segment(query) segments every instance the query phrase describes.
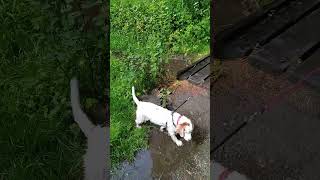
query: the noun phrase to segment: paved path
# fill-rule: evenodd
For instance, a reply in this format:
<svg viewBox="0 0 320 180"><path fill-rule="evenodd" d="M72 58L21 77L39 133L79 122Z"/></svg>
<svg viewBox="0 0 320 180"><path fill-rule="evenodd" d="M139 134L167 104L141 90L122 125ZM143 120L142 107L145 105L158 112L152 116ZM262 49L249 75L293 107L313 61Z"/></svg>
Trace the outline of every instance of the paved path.
<svg viewBox="0 0 320 180"><path fill-rule="evenodd" d="M220 163L216 162L211 162L210 173L211 174L210 179L213 180L249 180L245 175L238 173L240 172L234 171L223 166Z"/></svg>
<svg viewBox="0 0 320 180"><path fill-rule="evenodd" d="M320 0L278 0L265 10L257 13L237 23L228 29L216 34L215 57L223 60L223 73L216 83L211 85L211 109L212 115L210 135L214 140L210 143L214 159L225 166L238 171L253 179L320 179L317 167L320 167L320 144L317 140L320 130L320 38L319 33L320 23ZM263 107L267 107L266 111L259 115ZM257 117L252 115L258 113Z"/></svg>
<svg viewBox="0 0 320 180"><path fill-rule="evenodd" d="M249 63L259 69L276 74L286 73L291 75L290 80L302 79L304 75L319 68L318 71L313 73L310 78L305 79L306 83L319 90L320 90L320 61L316 61L320 58L320 27L320 0L280 0L274 2L264 10L259 11L239 21L215 36L214 55L215 58L226 60L236 60L248 56L247 59Z"/></svg>
<svg viewBox="0 0 320 180"><path fill-rule="evenodd" d="M264 72L255 69L244 60L224 62L223 66L225 75L212 86L213 95L211 101L212 112L214 110L214 118L211 122L212 127L210 133L214 140L211 144L212 148L217 148L213 155L214 159L225 166L238 171L253 179L283 179L287 178L296 179L320 179L317 167L320 167L320 143L316 137L320 137L320 94L306 86L305 86L285 94L281 93L294 85L284 76L272 76ZM265 104L269 104L269 109L261 115L256 116L254 120L248 123L237 131L237 128L253 113L260 110ZM218 147L217 147L222 142L232 133L234 133L232 137ZM273 103L269 102L274 99Z"/></svg>

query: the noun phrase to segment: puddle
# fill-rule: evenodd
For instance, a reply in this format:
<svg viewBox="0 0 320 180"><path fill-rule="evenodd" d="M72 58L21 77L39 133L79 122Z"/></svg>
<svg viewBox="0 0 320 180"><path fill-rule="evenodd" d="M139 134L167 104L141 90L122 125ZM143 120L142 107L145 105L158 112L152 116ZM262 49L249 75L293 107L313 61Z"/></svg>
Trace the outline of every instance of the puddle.
<svg viewBox="0 0 320 180"><path fill-rule="evenodd" d="M179 147L173 142L166 132L161 132L158 126L152 125L149 141L149 149L139 151L136 156L135 160L131 163L125 162L121 164L117 170L112 173L112 179L138 179L136 180L146 179L208 179L210 174L210 165L209 121L210 117L209 112L209 94L206 90L194 92L195 87L187 82L182 82L180 86L171 98L174 99L172 103L174 107L178 106L188 97L192 94L192 98L177 111L185 115L191 119L195 127L192 135L192 139L189 143L182 139L183 146ZM159 100L155 94L148 96L144 96L142 100L159 104ZM143 124L142 126L148 126L148 124Z"/></svg>
<svg viewBox="0 0 320 180"><path fill-rule="evenodd" d="M114 172L112 172L112 175L111 180L126 179L130 178L131 179L152 179L152 174L153 162L150 151L146 150L142 150L137 153L137 154L134 162L130 164L127 162L125 162L121 165L119 169Z"/></svg>
<svg viewBox="0 0 320 180"><path fill-rule="evenodd" d="M198 162L191 156L196 155L199 150L203 145L204 138L198 134L194 136L192 142L187 142L183 141L184 145L181 147L176 146L168 135L155 128L151 130L150 144L150 148L147 150L142 150L138 152L133 163L124 162L118 169L112 173L112 180L121 179L135 179L139 180L144 179L179 179L193 178L203 176L207 175L195 168L205 163ZM209 157L203 157L203 160L209 161ZM209 155L209 147L207 147L208 152L204 152Z"/></svg>

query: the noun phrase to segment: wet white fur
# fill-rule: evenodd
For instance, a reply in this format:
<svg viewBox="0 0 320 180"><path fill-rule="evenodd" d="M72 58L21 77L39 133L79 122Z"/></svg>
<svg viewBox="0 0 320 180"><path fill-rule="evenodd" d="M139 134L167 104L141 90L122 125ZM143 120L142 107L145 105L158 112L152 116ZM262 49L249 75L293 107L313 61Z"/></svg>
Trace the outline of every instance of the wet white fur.
<svg viewBox="0 0 320 180"><path fill-rule="evenodd" d="M107 161L107 155L109 154L108 147L109 140L107 137L107 132L109 132L109 128L105 127L96 126L92 123L84 112L81 108L80 102L78 82L76 78L74 78L70 81L71 91L71 102L72 110L75 122L79 125L80 128L87 138L87 148L86 152L84 156L84 180L105 180L108 174Z"/></svg>
<svg viewBox="0 0 320 180"><path fill-rule="evenodd" d="M153 123L160 126L160 130L163 131L164 128L166 128L171 139L179 146L183 145L182 141L178 140L176 136L174 136L178 133L172 121L172 111L170 111L162 107L149 102L147 102L139 101L135 94L135 90L133 86L132 88L132 93L133 99L137 106L136 115L136 125L139 129L141 127L140 124L149 120ZM187 141L191 140L191 135L193 128L193 126L190 119L184 116L182 116L179 121L179 124L187 123L190 125L184 127L182 135L185 140ZM177 121L180 115L180 114L175 112L173 115L173 120L176 126L177 126Z"/></svg>

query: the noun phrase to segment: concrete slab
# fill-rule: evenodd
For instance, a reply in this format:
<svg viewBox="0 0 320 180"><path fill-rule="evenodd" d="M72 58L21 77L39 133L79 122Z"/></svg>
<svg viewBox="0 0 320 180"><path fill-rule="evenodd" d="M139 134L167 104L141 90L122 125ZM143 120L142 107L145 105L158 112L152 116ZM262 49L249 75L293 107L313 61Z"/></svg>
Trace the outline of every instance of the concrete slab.
<svg viewBox="0 0 320 180"><path fill-rule="evenodd" d="M300 80L304 80L304 82L310 86L315 88L316 89L320 92L320 49L319 49L308 58L296 69L295 69L291 75L290 79L295 82L299 81Z"/></svg>
<svg viewBox="0 0 320 180"><path fill-rule="evenodd" d="M311 168L317 164L318 152L320 145L315 138L319 136L320 122L320 94L304 86L302 88L289 94L285 94L285 97L279 97L279 101L272 106L269 113L259 117L242 128L214 152L212 158L224 166L244 174L253 179L298 179L315 179L317 171ZM211 88L211 109L212 115L210 135L214 140L211 144L211 150L220 142L227 136L235 130L243 121L246 116L252 114L264 104L281 94L284 89L289 88L294 85L287 81L285 76L274 76L258 70L250 66L245 60L240 61L227 61L223 63L223 75ZM310 160L312 155L315 160Z"/></svg>
<svg viewBox="0 0 320 180"><path fill-rule="evenodd" d="M274 80L273 78L266 74L259 72L249 65L244 61L229 61L223 63L222 69L223 69L222 77L211 86L211 112L212 114L210 136L212 137L211 146L212 151L229 135L244 122L244 117L251 115L253 112L258 111L263 108L263 102L267 100L273 94L279 90L280 84L279 80ZM267 79L273 82L266 83L263 81ZM271 87L270 83L277 84Z"/></svg>
<svg viewBox="0 0 320 180"><path fill-rule="evenodd" d="M320 175L317 168L320 167L320 142L317 137L320 137L320 121L319 117L312 117L298 111L287 104L281 104L270 111L264 114L255 121L249 124L215 153L214 157L217 161L222 162L225 166L236 169L254 179L305 179L320 179Z"/></svg>
<svg viewBox="0 0 320 180"><path fill-rule="evenodd" d="M210 167L210 175L211 173L210 179L213 180L249 180L249 178L244 175L239 173L240 172L234 171L223 166L219 163L214 161L212 161Z"/></svg>
<svg viewBox="0 0 320 180"><path fill-rule="evenodd" d="M242 57L249 53L255 48L257 44L263 45L277 36L283 32L288 28L304 17L305 13L316 6L320 2L317 0L307 0L303 1L297 0L292 1L288 0L286 1L275 1L270 8L267 9L252 15L249 17L239 22L240 25L234 25L233 29L235 30L227 36L225 34L224 37L220 39L221 34L217 34L217 39L215 51L215 57L224 59L237 58Z"/></svg>
<svg viewBox="0 0 320 180"><path fill-rule="evenodd" d="M320 20L320 9L316 5L317 9L308 12L305 17L298 22L293 26L272 40L261 48L256 49L249 55L248 59L251 64L257 67L266 71L278 73L284 72L289 68L291 64L295 64L297 62L293 62L296 58L301 56L312 47L320 41Z"/></svg>
<svg viewBox="0 0 320 180"><path fill-rule="evenodd" d="M197 77L196 76L196 81L200 81L206 77L210 74L210 67L208 72L205 68L205 67L210 66L210 57L208 56L201 59L186 68L182 70L178 73L178 79L181 80L185 80L198 73ZM202 75L200 74L199 73L202 73ZM200 75L200 78L199 76Z"/></svg>

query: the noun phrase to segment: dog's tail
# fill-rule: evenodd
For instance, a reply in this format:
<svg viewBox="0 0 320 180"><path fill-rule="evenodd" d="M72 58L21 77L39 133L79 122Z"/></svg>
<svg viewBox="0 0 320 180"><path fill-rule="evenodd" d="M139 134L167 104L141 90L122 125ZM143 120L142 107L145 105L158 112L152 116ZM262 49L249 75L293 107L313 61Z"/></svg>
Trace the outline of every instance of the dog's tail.
<svg viewBox="0 0 320 180"><path fill-rule="evenodd" d="M89 134L91 129L95 127L94 126L88 117L83 111L80 104L79 88L78 81L76 78L72 78L70 82L71 93L70 98L71 96L71 105L74 118L75 122L76 121L80 128L87 137L88 137Z"/></svg>
<svg viewBox="0 0 320 180"><path fill-rule="evenodd" d="M137 106L139 104L140 102L136 96L135 93L135 89L133 85L132 88L132 93L133 99Z"/></svg>

